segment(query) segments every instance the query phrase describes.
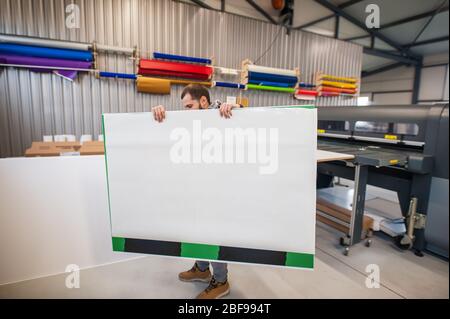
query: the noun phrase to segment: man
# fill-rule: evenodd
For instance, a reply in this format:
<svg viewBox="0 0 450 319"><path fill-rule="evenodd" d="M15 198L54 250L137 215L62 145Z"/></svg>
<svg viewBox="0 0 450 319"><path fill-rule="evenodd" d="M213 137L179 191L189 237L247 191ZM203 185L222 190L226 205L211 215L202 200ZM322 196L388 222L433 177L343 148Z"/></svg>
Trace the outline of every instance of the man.
<svg viewBox="0 0 450 319"><path fill-rule="evenodd" d="M209 262L203 261L196 261L193 267L189 270L179 274L180 281L191 282L197 281L204 282L209 282L209 286L201 293L196 297L199 299L217 299L229 294L230 288L227 278L227 263L211 262L213 270L213 276L209 268ZM181 96L183 107L189 110L196 110L212 108L218 108L221 117L228 118L232 116L231 110L236 107L241 107L243 106L224 103L218 101L211 103L209 91L203 86L196 84L190 84L183 89ZM161 105L151 108L156 121L161 122L166 119L165 107Z"/></svg>

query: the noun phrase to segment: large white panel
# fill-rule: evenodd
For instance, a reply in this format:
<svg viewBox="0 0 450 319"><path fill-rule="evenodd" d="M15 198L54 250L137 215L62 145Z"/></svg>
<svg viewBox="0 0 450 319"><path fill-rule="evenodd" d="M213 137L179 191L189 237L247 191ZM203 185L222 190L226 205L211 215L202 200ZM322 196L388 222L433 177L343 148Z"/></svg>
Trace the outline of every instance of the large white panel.
<svg viewBox="0 0 450 319"><path fill-rule="evenodd" d="M0 159L0 243L0 284L18 281L65 272L67 265L75 264L82 268L123 260L137 255L112 252L108 207L104 156L78 156L76 157L19 158Z"/></svg>
<svg viewBox="0 0 450 319"><path fill-rule="evenodd" d="M315 109L289 108L254 108L234 111L232 119L226 120L220 117L217 110L168 112L166 120L162 123L155 122L151 113L104 114L108 174L113 236L120 237L194 243L293 252L314 253L315 203L316 161L315 155L316 141L317 114ZM189 136L191 148L188 162L176 163L172 157L183 136L180 132ZM221 152L213 163L207 163L205 156L212 137L204 134L211 134L223 144L219 148ZM245 129L249 137L254 133L256 137L238 145L231 139L220 139L236 129ZM241 163L226 156L239 149L245 150L245 160ZM252 149L252 145L257 145L256 161L252 161L247 152ZM194 147L202 145L202 152Z"/></svg>

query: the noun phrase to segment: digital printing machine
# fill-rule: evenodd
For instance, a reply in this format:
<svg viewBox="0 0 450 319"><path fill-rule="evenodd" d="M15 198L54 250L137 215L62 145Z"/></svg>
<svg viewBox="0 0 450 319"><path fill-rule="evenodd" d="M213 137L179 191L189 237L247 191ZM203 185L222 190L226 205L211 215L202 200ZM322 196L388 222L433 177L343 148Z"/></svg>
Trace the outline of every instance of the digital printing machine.
<svg viewBox="0 0 450 319"><path fill-rule="evenodd" d="M332 187L333 176L337 176L355 181L350 232L340 241L346 248L360 241L364 211L366 184L372 185L397 192L402 214L405 219L407 232L394 240L401 249L413 248L419 257L425 249L448 258L449 226L449 147L448 105L406 105L402 106L392 105L356 107L318 107L318 149L355 155L354 161L338 161L318 164L317 188Z"/></svg>

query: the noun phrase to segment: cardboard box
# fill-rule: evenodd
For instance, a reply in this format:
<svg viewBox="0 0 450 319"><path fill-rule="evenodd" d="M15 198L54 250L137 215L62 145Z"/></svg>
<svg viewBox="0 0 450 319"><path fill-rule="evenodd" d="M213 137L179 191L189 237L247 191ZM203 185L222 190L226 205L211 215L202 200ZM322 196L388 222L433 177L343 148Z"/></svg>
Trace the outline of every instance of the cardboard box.
<svg viewBox="0 0 450 319"><path fill-rule="evenodd" d="M80 155L103 155L104 153L104 143L101 141L85 141L81 146L80 151Z"/></svg>
<svg viewBox="0 0 450 319"><path fill-rule="evenodd" d="M316 216L317 220L334 228L346 234L350 233L349 232L349 227L332 220L333 218L340 221L350 225L351 215L351 211L347 209L334 204L322 199L317 199L317 203L316 206L317 210L324 213L332 218L328 218L322 215L317 214ZM362 240L370 233L373 228L373 218L364 215L363 220L363 227L361 237Z"/></svg>
<svg viewBox="0 0 450 319"><path fill-rule="evenodd" d="M25 155L26 157L43 156L59 156L63 153L77 153L82 145L78 142L33 142L30 148L26 149Z"/></svg>

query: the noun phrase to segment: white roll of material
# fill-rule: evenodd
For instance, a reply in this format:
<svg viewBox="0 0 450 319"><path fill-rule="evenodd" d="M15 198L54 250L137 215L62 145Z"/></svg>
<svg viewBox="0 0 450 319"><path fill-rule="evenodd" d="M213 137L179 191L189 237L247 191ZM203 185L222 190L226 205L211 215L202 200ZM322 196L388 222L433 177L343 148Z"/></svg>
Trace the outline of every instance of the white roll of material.
<svg viewBox="0 0 450 319"><path fill-rule="evenodd" d="M66 49L83 50L89 50L91 44L65 41L45 39L38 38L17 36L7 35L0 35L0 42L7 42L19 44L24 45L33 45L49 47Z"/></svg>
<svg viewBox="0 0 450 319"><path fill-rule="evenodd" d="M249 64L248 67L248 71L253 72L264 73L280 75L287 76L292 76L296 77L297 75L295 71L294 70L282 69L268 67Z"/></svg>

